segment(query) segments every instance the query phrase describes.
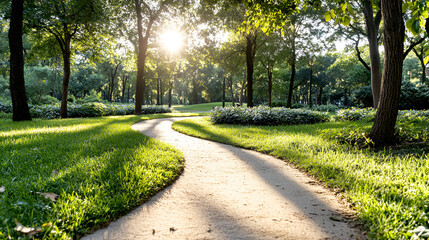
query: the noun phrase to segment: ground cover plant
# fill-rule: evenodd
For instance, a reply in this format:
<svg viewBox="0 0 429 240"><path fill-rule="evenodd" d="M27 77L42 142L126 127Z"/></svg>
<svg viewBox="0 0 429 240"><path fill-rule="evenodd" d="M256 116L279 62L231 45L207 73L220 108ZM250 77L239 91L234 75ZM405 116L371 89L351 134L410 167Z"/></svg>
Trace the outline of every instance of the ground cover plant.
<svg viewBox="0 0 429 240"><path fill-rule="evenodd" d="M320 122L325 122L329 120L329 114L320 112L299 109L277 108L271 108L262 106L255 108L247 108L243 107L239 108L235 107L228 107L224 108L216 107L210 112L210 120L216 124L229 124L252 125L279 125L302 124L310 124Z"/></svg>
<svg viewBox="0 0 429 240"><path fill-rule="evenodd" d="M130 115L134 113L134 105L130 104L107 104L96 102L89 102L91 103L75 104L68 104L68 109L67 116L70 118L93 117L107 116L122 115ZM52 119L60 117L60 103L56 104L34 105L29 105L30 113L33 118L39 118ZM172 112L170 108L163 106L142 106L142 114L168 113ZM0 102L0 112L11 113L12 111L11 102Z"/></svg>
<svg viewBox="0 0 429 240"><path fill-rule="evenodd" d="M183 156L179 151L159 141L146 137L130 128L133 123L146 119L170 116L158 114L145 116L121 116L79 119L45 120L36 119L30 122L13 122L9 119L0 119L0 209L0 239L11 239L27 238L32 234L37 238L60 239L76 238L90 230L101 226L131 210L169 184L179 175L183 168ZM29 228L19 228L21 225Z"/></svg>
<svg viewBox="0 0 429 240"><path fill-rule="evenodd" d="M173 124L174 129L187 134L266 153L286 160L320 179L327 185L342 193L357 211L366 231L371 239L410 239L413 235L413 230L420 226L427 227L429 215L429 144L427 140L404 146L376 150L354 147L347 144L339 144L335 138L326 138L323 132L340 130L345 128L356 129L371 128L371 122L365 121L346 121L321 123L310 125L264 126L223 125L212 123L208 117L202 119L192 119L180 121ZM408 122L409 129L422 128L429 128L426 122Z"/></svg>

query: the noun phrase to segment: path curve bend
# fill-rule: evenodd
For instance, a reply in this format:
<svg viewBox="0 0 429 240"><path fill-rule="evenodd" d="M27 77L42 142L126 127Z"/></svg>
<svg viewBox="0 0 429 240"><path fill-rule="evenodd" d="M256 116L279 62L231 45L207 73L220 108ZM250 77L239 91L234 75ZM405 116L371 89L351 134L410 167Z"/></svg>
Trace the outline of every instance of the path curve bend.
<svg viewBox="0 0 429 240"><path fill-rule="evenodd" d="M343 214L351 211L340 203L332 192L315 183L312 179L280 160L264 154L192 137L171 130L172 123L183 118L169 118L143 121L132 126L134 130L172 145L184 153L185 159L185 169L181 177L172 185L155 196L151 200L106 227L82 238L85 239L200 239L232 239L236 240L283 239L366 239L359 230L350 227Z"/></svg>

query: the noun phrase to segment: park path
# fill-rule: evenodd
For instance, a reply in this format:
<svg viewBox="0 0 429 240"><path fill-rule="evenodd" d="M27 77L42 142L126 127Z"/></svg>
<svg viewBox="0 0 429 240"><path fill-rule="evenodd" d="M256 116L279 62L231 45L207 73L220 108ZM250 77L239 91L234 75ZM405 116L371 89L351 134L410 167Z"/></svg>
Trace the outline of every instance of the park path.
<svg viewBox="0 0 429 240"><path fill-rule="evenodd" d="M280 160L270 156L259 153L184 135L171 129L172 122L184 118L169 118L144 121L133 125L133 129L172 145L184 153L186 163L184 173L174 184L155 196L149 201L125 216L110 224L107 228L99 230L83 239L198 239L241 239L245 240L268 239L365 239L357 229L351 228L343 215L351 211L343 206L332 192L322 187L309 177Z"/></svg>

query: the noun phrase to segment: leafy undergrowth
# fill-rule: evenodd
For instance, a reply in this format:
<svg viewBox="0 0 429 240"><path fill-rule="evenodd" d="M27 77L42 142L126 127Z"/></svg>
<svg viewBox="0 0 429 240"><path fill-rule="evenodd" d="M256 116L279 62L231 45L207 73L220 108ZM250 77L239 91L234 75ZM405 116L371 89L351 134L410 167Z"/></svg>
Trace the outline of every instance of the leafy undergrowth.
<svg viewBox="0 0 429 240"><path fill-rule="evenodd" d="M375 151L368 149L361 149L340 144L335 140L325 138L319 134L323 130L333 130L346 128L365 129L370 128L371 123L365 121L351 122L330 122L311 125L267 126L214 125L207 117L202 119L191 119L173 123L173 128L187 134L199 137L259 151L287 160L302 169L317 177L331 187L343 191L344 195L356 210L366 229L370 238L375 239L408 239L414 234L410 232L420 226L428 226L429 208L429 145L427 141L395 148Z"/></svg>
<svg viewBox="0 0 429 240"><path fill-rule="evenodd" d="M175 149L158 141L147 137L131 129L132 123L151 118L169 117L177 114L160 114L147 116L124 116L81 119L46 120L35 120L31 122L13 122L9 120L0 119L0 209L0 239L24 239L32 236L36 238L59 239L75 238L104 225L134 208L169 184L179 175L183 168L183 158L181 153Z"/></svg>
<svg viewBox="0 0 429 240"><path fill-rule="evenodd" d="M252 125L279 125L302 124L311 124L321 122L325 122L329 120L329 114L320 112L300 109L276 108L272 108L261 106L253 108L235 107L224 107L226 108L215 107L210 113L210 117L211 121L217 124L229 124Z"/></svg>

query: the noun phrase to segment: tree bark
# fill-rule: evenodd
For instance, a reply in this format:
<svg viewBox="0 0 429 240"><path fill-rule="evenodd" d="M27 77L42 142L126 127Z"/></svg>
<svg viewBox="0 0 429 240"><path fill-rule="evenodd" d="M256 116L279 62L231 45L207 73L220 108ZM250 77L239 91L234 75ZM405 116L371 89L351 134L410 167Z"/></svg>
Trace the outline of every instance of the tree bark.
<svg viewBox="0 0 429 240"><path fill-rule="evenodd" d="M294 85L296 74L296 53L295 42L293 39L292 46L292 52L290 60L291 70L291 76L289 85L289 89L286 107L289 108L291 108L291 104L293 95Z"/></svg>
<svg viewBox="0 0 429 240"><path fill-rule="evenodd" d="M148 41L150 34L152 26L157 16L150 15L149 20L144 37L143 34L143 19L141 9L141 4L140 0L135 0L135 7L137 18L138 42L139 47L138 48L137 69L136 90L135 113L137 115L142 114L142 106L144 103L145 79L144 72L145 74L145 62L147 54L148 46Z"/></svg>
<svg viewBox="0 0 429 240"><path fill-rule="evenodd" d="M233 80L232 76L230 76L229 81L231 97L232 106L235 106L235 103L233 91Z"/></svg>
<svg viewBox="0 0 429 240"><path fill-rule="evenodd" d="M382 79L381 70L381 63L379 51L378 36L378 32L380 24L380 16L378 12L374 19L372 1L370 0L363 0L363 9L367 31L367 36L369 44L370 59L371 71L371 84L373 99L373 107L376 108L378 107L381 89L381 83Z"/></svg>
<svg viewBox="0 0 429 240"><path fill-rule="evenodd" d="M255 32L254 34L250 34L246 35L246 57L247 77L247 107L251 108L252 106L253 108L253 80L254 64L254 60L256 51L256 42L257 36Z"/></svg>
<svg viewBox="0 0 429 240"><path fill-rule="evenodd" d="M240 106L244 105L243 104L243 99L244 91L246 83L247 76L245 71L244 75L241 88L240 93Z"/></svg>
<svg viewBox="0 0 429 240"><path fill-rule="evenodd" d="M424 47L422 47L419 49L420 51L419 53L414 47L413 50L415 54L418 58L422 69L421 79L421 83L425 83L426 77L426 66L424 62Z"/></svg>
<svg viewBox="0 0 429 240"><path fill-rule="evenodd" d="M125 95L126 87L128 79L128 74L127 76L124 72L122 79L122 89L121 96L122 94L121 98L123 99L121 99L122 103L125 103Z"/></svg>
<svg viewBox="0 0 429 240"><path fill-rule="evenodd" d="M63 57L63 63L64 73L62 91L62 95L60 113L60 117L63 118L67 118L67 106L68 102L67 101L68 96L69 80L70 82L71 69L70 65L71 65L70 61L71 57L71 42L72 34L70 34L68 30L66 25L64 26L65 30L64 42Z"/></svg>
<svg viewBox="0 0 429 240"><path fill-rule="evenodd" d="M399 99L401 86L403 61L404 35L404 26L402 14L402 0L381 0L381 9L384 25L383 35L384 39L385 58L382 79L380 102L379 103L375 119L369 136L376 146L380 146L393 143L394 139L394 130L398 112Z"/></svg>
<svg viewBox="0 0 429 240"><path fill-rule="evenodd" d="M24 0L13 0L12 3L12 7L10 23L10 28L8 33L10 52L10 89L12 101L13 111L13 121L17 121L32 120L29 110L25 88L24 71L23 42L22 44L23 20L23 10Z"/></svg>
<svg viewBox="0 0 429 240"><path fill-rule="evenodd" d="M310 67L310 71L309 86L309 95L308 93L309 99L309 107L311 108L313 104L312 101L312 86L313 70L311 64Z"/></svg>
<svg viewBox="0 0 429 240"><path fill-rule="evenodd" d="M225 95L226 91L226 78L227 77L223 76L223 83L222 98L222 106L224 109L225 105L225 97L226 93Z"/></svg>
<svg viewBox="0 0 429 240"><path fill-rule="evenodd" d="M268 106L271 107L272 107L272 77L273 73L272 70L272 66L268 65L267 67L268 79Z"/></svg>

